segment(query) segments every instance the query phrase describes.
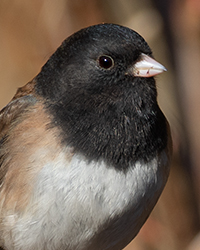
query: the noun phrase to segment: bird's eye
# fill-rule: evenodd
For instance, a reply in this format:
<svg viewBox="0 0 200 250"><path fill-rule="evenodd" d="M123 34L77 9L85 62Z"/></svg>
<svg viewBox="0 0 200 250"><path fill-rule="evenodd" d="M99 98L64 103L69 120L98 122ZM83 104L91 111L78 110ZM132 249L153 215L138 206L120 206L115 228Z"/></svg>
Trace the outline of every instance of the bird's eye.
<svg viewBox="0 0 200 250"><path fill-rule="evenodd" d="M114 61L111 57L106 55L101 55L103 56L100 56L98 60L99 64L100 67L105 69L109 69L114 66Z"/></svg>

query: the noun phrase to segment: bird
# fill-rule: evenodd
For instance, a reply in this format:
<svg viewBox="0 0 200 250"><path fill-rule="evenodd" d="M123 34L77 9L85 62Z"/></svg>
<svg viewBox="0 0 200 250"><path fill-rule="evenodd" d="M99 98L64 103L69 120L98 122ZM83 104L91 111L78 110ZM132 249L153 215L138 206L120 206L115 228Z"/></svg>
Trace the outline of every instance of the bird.
<svg viewBox="0 0 200 250"><path fill-rule="evenodd" d="M168 122L160 108L157 101L157 90L154 76L166 71L165 67L154 59L151 49L143 37L133 30L121 25L109 23L101 23L81 29L67 38L47 61L36 76L24 86L19 88L13 99L0 111L0 249L13 250L121 250L134 239L147 219L158 200L165 186L169 175L172 150L170 127Z"/></svg>

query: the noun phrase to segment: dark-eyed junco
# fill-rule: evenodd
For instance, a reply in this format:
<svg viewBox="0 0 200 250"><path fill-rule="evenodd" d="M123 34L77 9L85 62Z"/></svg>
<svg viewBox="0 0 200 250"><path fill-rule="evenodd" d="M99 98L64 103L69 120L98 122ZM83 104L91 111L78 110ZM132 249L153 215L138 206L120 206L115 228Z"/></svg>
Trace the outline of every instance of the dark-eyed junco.
<svg viewBox="0 0 200 250"><path fill-rule="evenodd" d="M168 177L171 145L169 126L157 103L157 94L155 82L153 76L165 71L164 67L153 59L151 50L142 37L134 31L122 26L111 24L100 24L81 30L65 40L43 67L41 71L31 82L19 89L13 99L0 113L0 246L5 250L119 250L125 247L136 235L146 220L158 199L164 187Z"/></svg>

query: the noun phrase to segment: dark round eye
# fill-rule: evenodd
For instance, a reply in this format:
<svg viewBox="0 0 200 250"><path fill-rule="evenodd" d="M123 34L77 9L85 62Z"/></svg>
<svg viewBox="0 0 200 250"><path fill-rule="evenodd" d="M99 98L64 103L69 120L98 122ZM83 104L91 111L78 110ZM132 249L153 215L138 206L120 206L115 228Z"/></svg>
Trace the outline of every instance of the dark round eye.
<svg viewBox="0 0 200 250"><path fill-rule="evenodd" d="M100 67L106 69L110 69L113 65L114 67L114 61L111 57L106 55L103 55L99 57L99 65Z"/></svg>

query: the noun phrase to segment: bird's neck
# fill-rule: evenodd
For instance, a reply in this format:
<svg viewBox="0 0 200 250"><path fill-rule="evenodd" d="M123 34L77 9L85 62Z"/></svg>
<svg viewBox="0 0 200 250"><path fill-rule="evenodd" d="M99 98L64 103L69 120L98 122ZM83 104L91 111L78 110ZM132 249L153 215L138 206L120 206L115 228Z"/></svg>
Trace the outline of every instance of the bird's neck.
<svg viewBox="0 0 200 250"><path fill-rule="evenodd" d="M62 143L70 145L78 152L83 153L93 160L103 159L120 170L128 168L129 165L134 163L139 160L147 162L149 160L153 159L157 153L162 151L167 146L167 127L165 118L163 114L156 103L153 105L143 105L149 108L141 107L128 103L128 105L121 103L111 102L102 102L104 103L87 100L81 104L78 100L73 100L64 104L61 102L59 106L54 107L54 121L60 125L63 140Z"/></svg>

